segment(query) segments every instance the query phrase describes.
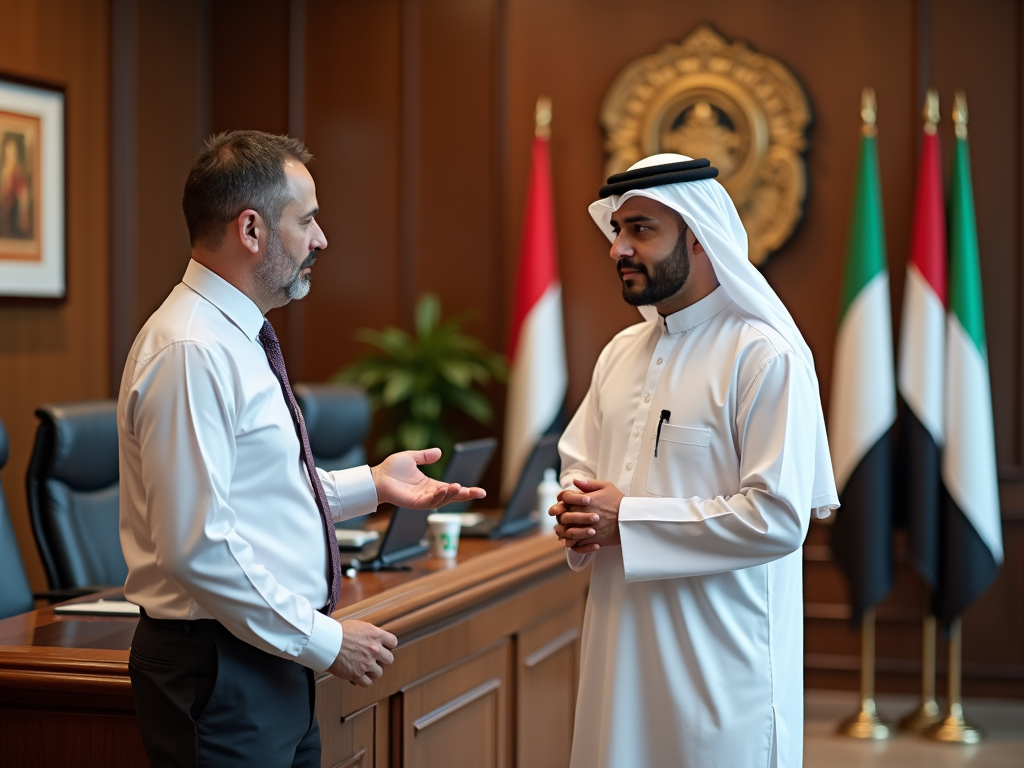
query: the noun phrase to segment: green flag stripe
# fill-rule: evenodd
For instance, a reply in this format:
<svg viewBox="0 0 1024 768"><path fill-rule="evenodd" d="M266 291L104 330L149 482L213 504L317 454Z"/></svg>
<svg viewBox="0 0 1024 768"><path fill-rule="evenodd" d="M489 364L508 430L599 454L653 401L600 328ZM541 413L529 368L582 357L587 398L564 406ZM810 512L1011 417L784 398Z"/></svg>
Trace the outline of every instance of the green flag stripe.
<svg viewBox="0 0 1024 768"><path fill-rule="evenodd" d="M878 274L886 271L886 257L882 203L876 141L875 137L863 136L860 144L857 175L850 234L844 269L840 316L840 324L856 296Z"/></svg>
<svg viewBox="0 0 1024 768"><path fill-rule="evenodd" d="M987 356L979 256L968 142L958 138L956 142L949 204L950 220L949 255L949 308L957 317L965 330L983 356Z"/></svg>

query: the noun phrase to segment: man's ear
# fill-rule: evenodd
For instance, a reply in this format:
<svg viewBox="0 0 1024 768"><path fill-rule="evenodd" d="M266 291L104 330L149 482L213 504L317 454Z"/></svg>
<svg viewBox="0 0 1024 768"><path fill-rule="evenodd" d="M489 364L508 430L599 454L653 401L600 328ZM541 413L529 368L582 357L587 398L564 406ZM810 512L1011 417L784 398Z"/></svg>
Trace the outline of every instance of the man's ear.
<svg viewBox="0 0 1024 768"><path fill-rule="evenodd" d="M686 237L688 241L692 239L692 243L689 246L689 250L691 254L703 255L705 252L701 243L696 238L691 228L687 227L686 233Z"/></svg>
<svg viewBox="0 0 1024 768"><path fill-rule="evenodd" d="M266 231L263 220L259 213L252 209L246 209L235 219L235 227L239 240L243 246L253 254L258 254L260 249L260 242Z"/></svg>

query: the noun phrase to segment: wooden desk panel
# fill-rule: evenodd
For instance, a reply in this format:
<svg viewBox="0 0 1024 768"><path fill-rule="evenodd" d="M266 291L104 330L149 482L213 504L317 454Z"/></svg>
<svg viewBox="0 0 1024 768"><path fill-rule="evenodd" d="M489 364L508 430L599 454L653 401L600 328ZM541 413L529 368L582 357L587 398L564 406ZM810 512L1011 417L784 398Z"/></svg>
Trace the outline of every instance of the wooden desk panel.
<svg viewBox="0 0 1024 768"><path fill-rule="evenodd" d="M492 734L502 753L496 765L527 765L517 758L515 690L522 676L515 671L521 642L529 643L528 655L553 626L578 630L589 575L572 573L565 565L564 551L549 533L502 541L463 539L456 562L425 557L412 562L410 571L364 572L344 581L336 619L359 618L393 631L400 638L395 662L375 685L365 690L328 676L318 679L318 712L324 745L324 766L379 766L417 764L416 751L405 750L406 734L418 718L405 710L407 695L432 689L425 681L442 675L457 699L474 676L476 667L493 669L493 648L505 648L501 698L489 691L484 698L500 709L500 729ZM147 766L135 720L128 670L128 650L138 619L123 617L61 616L46 608L0 621L0 738L4 766L104 766ZM494 708L467 706L459 719L489 716L487 728L495 729ZM558 693L563 701L575 701L576 671L564 678ZM559 645L560 658L578 660L578 635Z"/></svg>

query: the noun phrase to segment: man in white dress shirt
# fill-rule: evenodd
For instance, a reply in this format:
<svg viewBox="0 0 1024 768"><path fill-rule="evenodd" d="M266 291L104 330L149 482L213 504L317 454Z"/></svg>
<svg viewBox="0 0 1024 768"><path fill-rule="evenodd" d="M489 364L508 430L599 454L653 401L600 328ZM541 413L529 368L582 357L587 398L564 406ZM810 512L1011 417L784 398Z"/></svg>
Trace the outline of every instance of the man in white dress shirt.
<svg viewBox="0 0 1024 768"><path fill-rule="evenodd" d="M333 521L372 512L380 501L420 509L484 495L482 490L428 480L416 466L439 459L438 449L394 454L380 465L327 473L314 467L304 427L266 311L307 295L313 262L328 243L315 218L318 212L314 183L305 165L311 157L300 141L248 130L214 136L195 162L184 189L183 206L192 244L192 257L182 281L142 328L129 354L120 388L118 411L121 487L120 539L129 570L124 595L143 609L130 653L130 674L143 741L152 766L320 766L320 741L315 712L314 673L328 672L367 687L393 659L396 637L365 622L331 619L341 581Z"/></svg>
<svg viewBox="0 0 1024 768"><path fill-rule="evenodd" d="M610 241L626 302L640 307L646 321L620 332L600 354L588 393L560 441L563 491L551 510L574 570L592 562L571 763L574 768L686 766L696 768L802 765L802 605L801 548L811 516L838 506L811 355L785 307L747 259L746 235L732 202L707 161L659 154L610 179L589 212Z"/></svg>

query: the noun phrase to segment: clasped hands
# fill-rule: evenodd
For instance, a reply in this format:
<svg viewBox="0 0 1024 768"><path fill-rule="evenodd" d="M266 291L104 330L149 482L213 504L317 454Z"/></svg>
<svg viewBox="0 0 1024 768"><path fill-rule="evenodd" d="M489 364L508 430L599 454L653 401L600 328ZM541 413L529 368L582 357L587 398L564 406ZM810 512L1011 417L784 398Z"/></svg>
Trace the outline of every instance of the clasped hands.
<svg viewBox="0 0 1024 768"><path fill-rule="evenodd" d="M435 509L448 503L483 498L486 494L482 488L474 487L465 488L456 483L444 483L430 478L423 474L418 465L435 463L441 456L441 450L436 447L418 451L404 451L391 455L371 470L379 501L413 509ZM329 672L356 685L367 687L383 675L383 667L394 661L393 651L397 645L397 638L391 633L359 620L342 621L343 637L342 646Z"/></svg>
<svg viewBox="0 0 1024 768"><path fill-rule="evenodd" d="M620 546L618 522L619 507L624 496L612 482L575 478L574 483L577 490L567 489L558 494L558 502L549 509L548 513L556 518L555 533L565 546L580 554L596 551L603 546Z"/></svg>

